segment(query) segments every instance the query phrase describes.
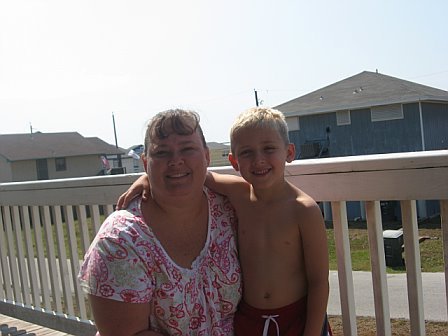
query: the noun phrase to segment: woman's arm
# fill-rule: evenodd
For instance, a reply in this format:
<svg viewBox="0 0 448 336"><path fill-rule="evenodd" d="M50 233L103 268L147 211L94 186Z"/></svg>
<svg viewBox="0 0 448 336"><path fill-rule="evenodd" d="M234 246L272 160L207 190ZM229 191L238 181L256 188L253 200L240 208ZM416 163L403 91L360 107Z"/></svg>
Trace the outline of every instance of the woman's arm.
<svg viewBox="0 0 448 336"><path fill-rule="evenodd" d="M149 330L150 326L149 324L150 306L148 303L127 303L100 297L92 295L88 295L90 304L93 312L94 319L97 329L101 336L111 336L115 335L128 336L157 336L162 334Z"/></svg>

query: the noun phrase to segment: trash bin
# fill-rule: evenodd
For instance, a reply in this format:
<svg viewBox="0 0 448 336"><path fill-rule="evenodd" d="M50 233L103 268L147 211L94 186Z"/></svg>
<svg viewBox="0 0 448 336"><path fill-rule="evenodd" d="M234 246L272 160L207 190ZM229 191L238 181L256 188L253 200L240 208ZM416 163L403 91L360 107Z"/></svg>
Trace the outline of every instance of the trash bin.
<svg viewBox="0 0 448 336"><path fill-rule="evenodd" d="M384 246L385 256L386 265L390 267L404 266L404 261L402 257L403 235L403 230L384 230L383 233Z"/></svg>
<svg viewBox="0 0 448 336"><path fill-rule="evenodd" d="M397 201L381 201L380 204L382 220L384 222L390 222L396 220L395 212L396 202Z"/></svg>

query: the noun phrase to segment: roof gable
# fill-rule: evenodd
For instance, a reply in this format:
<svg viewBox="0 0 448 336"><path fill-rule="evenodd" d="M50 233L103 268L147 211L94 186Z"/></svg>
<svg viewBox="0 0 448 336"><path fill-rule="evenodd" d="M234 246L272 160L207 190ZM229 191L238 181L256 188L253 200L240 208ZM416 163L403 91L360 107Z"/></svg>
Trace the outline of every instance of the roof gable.
<svg viewBox="0 0 448 336"><path fill-rule="evenodd" d="M374 72L365 71L358 74L335 83L310 93L274 107L283 112L285 116L296 115L305 115L329 112L341 110L367 108L373 106L400 103L408 103L422 101L441 101L448 102L448 91L438 89L378 73Z"/></svg>
<svg viewBox="0 0 448 336"><path fill-rule="evenodd" d="M11 161L27 160L60 157L80 156L89 155L101 155L124 154L123 150L109 144L98 138L86 138L75 132L53 133L42 133L39 132L30 134L0 134L0 155Z"/></svg>

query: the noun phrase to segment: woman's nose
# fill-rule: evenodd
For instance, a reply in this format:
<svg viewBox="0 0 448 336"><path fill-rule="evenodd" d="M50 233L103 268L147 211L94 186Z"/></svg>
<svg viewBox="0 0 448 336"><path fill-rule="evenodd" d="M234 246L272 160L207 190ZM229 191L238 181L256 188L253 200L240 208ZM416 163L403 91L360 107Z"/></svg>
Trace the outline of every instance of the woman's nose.
<svg viewBox="0 0 448 336"><path fill-rule="evenodd" d="M172 166L173 166L184 163L183 156L178 153L173 153L169 161L169 165Z"/></svg>

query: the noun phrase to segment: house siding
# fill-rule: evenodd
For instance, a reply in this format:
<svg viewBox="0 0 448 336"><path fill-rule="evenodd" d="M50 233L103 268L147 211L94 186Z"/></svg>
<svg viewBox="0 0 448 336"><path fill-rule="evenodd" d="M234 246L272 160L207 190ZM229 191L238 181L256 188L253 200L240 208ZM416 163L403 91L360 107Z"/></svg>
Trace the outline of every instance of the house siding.
<svg viewBox="0 0 448 336"><path fill-rule="evenodd" d="M448 149L448 104L430 103L422 103L423 126L425 138L425 150L433 150Z"/></svg>
<svg viewBox="0 0 448 336"><path fill-rule="evenodd" d="M316 115L304 116L300 117L301 130L289 132L290 141L294 143L299 152L300 146L307 141L324 141L326 137L326 128L330 126L329 141L329 150L326 156L331 157L402 152L418 151L422 150L422 145L420 129L419 108L418 103L403 105L403 119L380 121L372 122L370 109L354 110L350 111L351 117L351 125L345 125L337 126L336 121L336 112Z"/></svg>

